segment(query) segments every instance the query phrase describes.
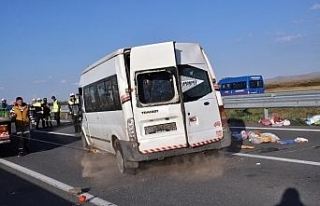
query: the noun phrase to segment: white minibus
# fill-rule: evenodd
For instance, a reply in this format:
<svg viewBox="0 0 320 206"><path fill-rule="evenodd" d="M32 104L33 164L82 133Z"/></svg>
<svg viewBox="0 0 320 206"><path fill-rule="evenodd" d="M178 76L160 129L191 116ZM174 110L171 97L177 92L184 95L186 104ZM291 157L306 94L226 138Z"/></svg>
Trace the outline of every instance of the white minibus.
<svg viewBox="0 0 320 206"><path fill-rule="evenodd" d="M225 121L225 116L220 113L224 111L220 93L214 89L214 72L204 51L197 43L191 43L164 42L156 44L120 49L104 57L84 70L80 78L79 89L83 113L82 124L82 138L85 146L102 150L115 154L118 167L122 174L138 168L140 162L155 159L161 159L166 157L223 148L229 146L231 142L231 137Z"/></svg>

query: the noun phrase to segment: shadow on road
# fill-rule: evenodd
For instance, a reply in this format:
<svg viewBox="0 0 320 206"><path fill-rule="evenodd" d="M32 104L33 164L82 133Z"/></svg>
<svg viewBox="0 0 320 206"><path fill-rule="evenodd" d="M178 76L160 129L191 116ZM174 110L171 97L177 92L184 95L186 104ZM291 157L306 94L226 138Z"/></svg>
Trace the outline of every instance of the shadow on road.
<svg viewBox="0 0 320 206"><path fill-rule="evenodd" d="M239 133L243 130L246 130L246 126L244 121L241 119L228 119L228 124L230 128L231 134L238 133ZM242 144L243 146L243 139L237 140L233 138L232 139L231 144L227 149L228 152L236 153L240 152L241 148Z"/></svg>
<svg viewBox="0 0 320 206"><path fill-rule="evenodd" d="M287 188L283 195L280 203L275 206L304 206L300 199L300 195L298 191L294 188Z"/></svg>

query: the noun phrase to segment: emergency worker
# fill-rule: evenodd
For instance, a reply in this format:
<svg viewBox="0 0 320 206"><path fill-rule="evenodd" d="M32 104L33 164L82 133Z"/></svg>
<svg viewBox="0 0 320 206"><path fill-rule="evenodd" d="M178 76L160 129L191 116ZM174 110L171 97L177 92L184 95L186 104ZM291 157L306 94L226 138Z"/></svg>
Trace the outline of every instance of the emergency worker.
<svg viewBox="0 0 320 206"><path fill-rule="evenodd" d="M50 107L48 103L47 98L43 98L42 104L43 112L43 120L44 120L42 124L43 124L44 127L50 127L48 126L52 127L52 123L50 117Z"/></svg>
<svg viewBox="0 0 320 206"><path fill-rule="evenodd" d="M54 118L57 124L57 126L60 126L60 114L61 106L59 102L58 101L55 96L52 96L51 98L53 102L52 103L52 113L54 114Z"/></svg>
<svg viewBox="0 0 320 206"><path fill-rule="evenodd" d="M80 106L79 99L76 98L74 93L70 93L70 100L68 102L68 106L71 117L72 115L73 124L75 129L75 133L77 133L81 132L80 119Z"/></svg>
<svg viewBox="0 0 320 206"><path fill-rule="evenodd" d="M35 103L33 105L34 111L34 115L36 123L36 129L39 129L40 120L42 122L42 126L44 127L43 114L43 110L41 102L41 98L37 98Z"/></svg>
<svg viewBox="0 0 320 206"><path fill-rule="evenodd" d="M16 103L12 108L10 112L10 115L12 119L15 123L17 135L19 138L18 157L24 156L25 155L29 153L30 131L30 121L31 113L27 104L23 102L23 101L22 97L17 97L16 99Z"/></svg>

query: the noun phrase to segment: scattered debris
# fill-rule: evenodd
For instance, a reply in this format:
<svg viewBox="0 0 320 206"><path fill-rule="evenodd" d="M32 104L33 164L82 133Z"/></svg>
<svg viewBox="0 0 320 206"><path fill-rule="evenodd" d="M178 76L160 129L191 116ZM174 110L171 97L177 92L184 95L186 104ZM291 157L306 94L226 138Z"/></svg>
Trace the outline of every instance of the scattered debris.
<svg viewBox="0 0 320 206"><path fill-rule="evenodd" d="M250 131L246 132L247 131L243 130L239 133L236 132L232 133L232 135L233 139L237 141L243 141L248 139L250 143L254 144L271 143L277 143L283 145L298 143L303 143L308 142L308 139L300 137L298 137L294 139L290 139L280 140L280 138L276 135L272 133L266 132L262 133L262 132L258 130L254 131ZM253 149L256 147L252 146L246 145L241 145L241 149Z"/></svg>
<svg viewBox="0 0 320 206"><path fill-rule="evenodd" d="M277 143L283 145L290 144L294 144L295 142L295 140L289 139L290 140L285 140L277 141Z"/></svg>
<svg viewBox="0 0 320 206"><path fill-rule="evenodd" d="M252 146L246 145L241 145L241 149L254 149L256 147Z"/></svg>
<svg viewBox="0 0 320 206"><path fill-rule="evenodd" d="M260 123L265 126L272 126L277 127L286 126L290 126L291 124L290 120L286 119L282 119L279 115L280 114L274 113L273 114L269 119L264 119L259 121L259 123Z"/></svg>
<svg viewBox="0 0 320 206"><path fill-rule="evenodd" d="M320 115L314 115L316 116L309 117L307 118L306 123L306 124L310 126L311 125L320 125Z"/></svg>
<svg viewBox="0 0 320 206"><path fill-rule="evenodd" d="M269 142L273 143L279 141L280 139L279 137L272 133L262 133L258 134L254 132L249 132L249 141L254 144L269 143Z"/></svg>
<svg viewBox="0 0 320 206"><path fill-rule="evenodd" d="M298 143L303 143L308 142L308 139L300 137L297 137L297 138L293 140Z"/></svg>
<svg viewBox="0 0 320 206"><path fill-rule="evenodd" d="M243 129L240 133L234 132L232 133L232 137L236 140L238 141L247 139L248 137L248 135L246 131L244 130Z"/></svg>

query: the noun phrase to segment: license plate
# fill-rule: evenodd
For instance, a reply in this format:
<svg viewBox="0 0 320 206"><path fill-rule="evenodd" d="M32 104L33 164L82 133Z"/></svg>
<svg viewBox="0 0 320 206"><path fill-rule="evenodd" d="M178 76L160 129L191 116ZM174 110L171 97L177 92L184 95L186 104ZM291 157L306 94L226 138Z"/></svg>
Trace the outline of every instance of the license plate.
<svg viewBox="0 0 320 206"><path fill-rule="evenodd" d="M173 131L177 130L177 127L175 122L170 123L162 124L158 125L148 126L144 128L146 136L148 134L153 134L157 133Z"/></svg>

